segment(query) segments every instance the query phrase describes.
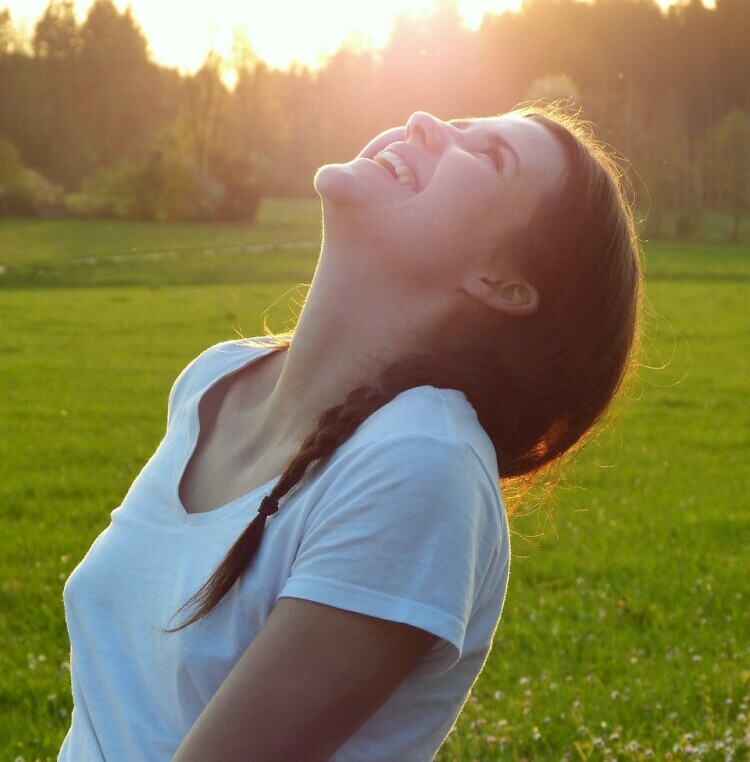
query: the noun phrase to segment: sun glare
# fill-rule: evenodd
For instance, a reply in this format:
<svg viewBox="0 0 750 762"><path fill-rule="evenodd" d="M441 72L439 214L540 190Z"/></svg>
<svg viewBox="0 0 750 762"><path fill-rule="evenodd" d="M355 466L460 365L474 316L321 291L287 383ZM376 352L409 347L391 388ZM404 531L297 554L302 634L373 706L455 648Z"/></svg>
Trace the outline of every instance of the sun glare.
<svg viewBox="0 0 750 762"><path fill-rule="evenodd" d="M365 3L337 0L317 0L313 3L304 3L297 0L275 0L269 3L238 3L234 0L213 0L209 3L192 0L113 0L120 10L129 6L149 41L153 55L159 62L188 71L198 69L211 49L230 60L238 38L246 40L256 55L273 67L284 68L296 63L317 68L346 41L378 49L386 43L394 17L402 12L417 15L431 13L441 0L381 0ZM518 9L523 0L455 0L465 26L476 30L486 14ZM15 21L29 36L33 31L33 26L50 0L4 0ZM84 17L93 0L76 0L75 5L79 19ZM660 4L667 5L674 0L659 0Z"/></svg>

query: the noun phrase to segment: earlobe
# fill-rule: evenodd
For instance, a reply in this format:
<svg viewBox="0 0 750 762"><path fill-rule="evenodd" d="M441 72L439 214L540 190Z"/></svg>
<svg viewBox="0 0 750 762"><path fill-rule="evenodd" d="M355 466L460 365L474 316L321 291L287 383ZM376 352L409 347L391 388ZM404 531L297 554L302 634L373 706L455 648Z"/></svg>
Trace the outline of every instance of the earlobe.
<svg viewBox="0 0 750 762"><path fill-rule="evenodd" d="M520 316L530 315L537 311L539 304L539 293L535 286L524 279L519 277L506 280L493 279L485 276L473 278L464 286L466 293L492 309L509 315Z"/></svg>

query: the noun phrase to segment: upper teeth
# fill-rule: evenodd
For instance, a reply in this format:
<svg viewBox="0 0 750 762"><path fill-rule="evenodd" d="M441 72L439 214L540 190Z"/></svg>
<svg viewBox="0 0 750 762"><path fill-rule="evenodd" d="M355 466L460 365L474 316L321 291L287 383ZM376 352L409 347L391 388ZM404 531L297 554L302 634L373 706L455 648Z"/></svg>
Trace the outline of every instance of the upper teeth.
<svg viewBox="0 0 750 762"><path fill-rule="evenodd" d="M389 167L385 165L389 163L398 176L398 181L406 187L413 191L417 191L417 184L416 179L412 170L400 156L393 151L385 148L374 157L374 161L388 169Z"/></svg>

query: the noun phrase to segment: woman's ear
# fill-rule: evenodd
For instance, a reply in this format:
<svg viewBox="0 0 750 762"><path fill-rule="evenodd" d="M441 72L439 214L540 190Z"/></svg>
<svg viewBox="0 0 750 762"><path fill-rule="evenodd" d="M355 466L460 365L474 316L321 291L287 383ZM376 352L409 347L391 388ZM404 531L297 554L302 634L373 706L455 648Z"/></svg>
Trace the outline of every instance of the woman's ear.
<svg viewBox="0 0 750 762"><path fill-rule="evenodd" d="M508 315L517 316L527 316L536 312L539 305L539 293L535 286L520 276L497 277L476 274L464 283L463 288L468 295L490 308Z"/></svg>

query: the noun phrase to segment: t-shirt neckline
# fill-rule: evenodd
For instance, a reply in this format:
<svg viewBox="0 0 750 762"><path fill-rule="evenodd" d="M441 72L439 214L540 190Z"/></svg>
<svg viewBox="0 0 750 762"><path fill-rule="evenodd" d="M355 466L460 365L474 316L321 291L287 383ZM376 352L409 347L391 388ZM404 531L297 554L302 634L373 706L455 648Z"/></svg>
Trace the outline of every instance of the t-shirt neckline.
<svg viewBox="0 0 750 762"><path fill-rule="evenodd" d="M184 522L192 524L201 524L217 520L233 512L240 506L245 504L257 495L265 491L269 491L282 474L277 475L267 482L211 510L192 513L187 511L179 495L179 489L187 467L197 447L200 431L199 406L206 393L214 386L229 376L240 371L273 352L279 350L278 346L260 347L238 341L236 346L253 351L250 357L240 356L238 360L234 361L217 376L211 376L207 382L202 384L188 400L189 409L188 411L186 439L187 445L183 457L179 460L176 475L173 484L173 504L180 519Z"/></svg>

